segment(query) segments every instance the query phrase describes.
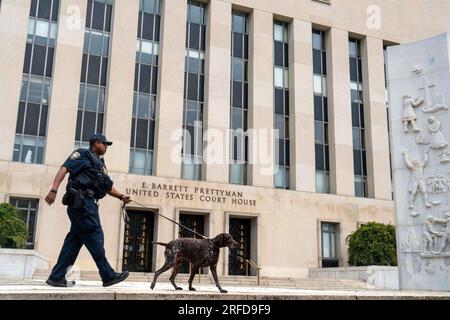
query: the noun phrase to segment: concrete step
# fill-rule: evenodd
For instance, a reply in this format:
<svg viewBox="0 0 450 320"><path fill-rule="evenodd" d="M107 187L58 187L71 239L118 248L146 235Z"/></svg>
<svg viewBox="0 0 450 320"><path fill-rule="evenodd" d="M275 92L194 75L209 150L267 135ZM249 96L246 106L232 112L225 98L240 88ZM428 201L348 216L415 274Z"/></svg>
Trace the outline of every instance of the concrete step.
<svg viewBox="0 0 450 320"><path fill-rule="evenodd" d="M296 278L286 277L260 277L260 287L287 288L310 289L368 289L367 283L362 281L352 280L326 279ZM254 276L219 276L220 283L224 286L248 286L253 287L257 286L257 278ZM152 282L154 275L153 273L131 273L127 281L136 282ZM80 271L80 278L85 281L101 281L98 272L94 271ZM194 280L194 284L215 284L211 274L202 274L199 278L198 274ZM37 270L32 278L37 280L47 279L50 271L44 270ZM180 284L187 283L189 278L189 274L178 274L175 282ZM158 278L158 282L169 282L170 272L166 272Z"/></svg>

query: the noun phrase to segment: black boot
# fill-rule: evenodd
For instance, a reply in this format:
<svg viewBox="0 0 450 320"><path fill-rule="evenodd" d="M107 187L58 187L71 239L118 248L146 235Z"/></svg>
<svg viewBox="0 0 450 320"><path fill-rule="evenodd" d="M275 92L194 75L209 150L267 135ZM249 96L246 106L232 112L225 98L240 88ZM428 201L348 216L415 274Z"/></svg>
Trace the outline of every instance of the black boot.
<svg viewBox="0 0 450 320"><path fill-rule="evenodd" d="M57 280L53 280L49 278L49 279L46 280L46 283L51 286L56 287L71 287L75 285L75 281L68 281L65 279Z"/></svg>
<svg viewBox="0 0 450 320"><path fill-rule="evenodd" d="M109 281L103 282L103 287L106 287L114 285L121 282L126 279L129 275L129 272L127 271L125 271L121 273L116 273L113 279Z"/></svg>

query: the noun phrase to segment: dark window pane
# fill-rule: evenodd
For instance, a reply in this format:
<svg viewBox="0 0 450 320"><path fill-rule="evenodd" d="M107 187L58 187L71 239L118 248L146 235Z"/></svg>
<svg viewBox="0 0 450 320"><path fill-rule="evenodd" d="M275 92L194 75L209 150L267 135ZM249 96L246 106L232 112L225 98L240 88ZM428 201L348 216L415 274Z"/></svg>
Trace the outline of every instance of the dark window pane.
<svg viewBox="0 0 450 320"><path fill-rule="evenodd" d="M36 136L38 132L38 126L40 107L38 104L34 104L28 103L27 108L25 123L24 135L25 134L32 135Z"/></svg>
<svg viewBox="0 0 450 320"><path fill-rule="evenodd" d="M198 101L198 75L196 74L188 73L188 99L191 100Z"/></svg>
<svg viewBox="0 0 450 320"><path fill-rule="evenodd" d="M30 16L32 17L36 17L37 4L37 0L32 0L31 3L30 12Z"/></svg>
<svg viewBox="0 0 450 320"><path fill-rule="evenodd" d="M322 97L320 96L315 95L314 98L314 119L318 121L322 121L323 120L322 101Z"/></svg>
<svg viewBox="0 0 450 320"><path fill-rule="evenodd" d="M86 28L90 28L91 26L92 7L93 6L92 1L93 0L88 0L88 3L86 17L86 25L85 23Z"/></svg>
<svg viewBox="0 0 450 320"><path fill-rule="evenodd" d="M76 129L76 135L75 140L80 141L81 139L81 127L83 112L80 110L78 110L77 118Z"/></svg>
<svg viewBox="0 0 450 320"><path fill-rule="evenodd" d="M158 16L155 16L155 26L154 41L159 42L160 38L160 16L156 15Z"/></svg>
<svg viewBox="0 0 450 320"><path fill-rule="evenodd" d="M324 108L324 121L327 122L328 122L328 103L327 103L328 101L326 97L323 98Z"/></svg>
<svg viewBox="0 0 450 320"><path fill-rule="evenodd" d="M285 149L284 140L278 140L278 145L279 153L278 151L279 160L278 164L283 165L285 165Z"/></svg>
<svg viewBox="0 0 450 320"><path fill-rule="evenodd" d="M102 113L98 113L97 118L97 127L95 131L95 132L99 133L103 133L103 124L104 114Z"/></svg>
<svg viewBox="0 0 450 320"><path fill-rule="evenodd" d="M355 58L350 58L350 77L351 81L358 81L357 66L357 62Z"/></svg>
<svg viewBox="0 0 450 320"><path fill-rule="evenodd" d="M248 59L248 46L249 42L248 39L248 35L244 35L244 59Z"/></svg>
<svg viewBox="0 0 450 320"><path fill-rule="evenodd" d="M199 81L200 79L199 86L199 101L202 102L204 101L204 75L200 75Z"/></svg>
<svg viewBox="0 0 450 320"><path fill-rule="evenodd" d="M284 67L288 68L289 66L289 50L288 45L286 42L284 45Z"/></svg>
<svg viewBox="0 0 450 320"><path fill-rule="evenodd" d="M248 84L246 83L244 83L244 91L243 95L244 93L243 102L243 107L246 111L248 108Z"/></svg>
<svg viewBox="0 0 450 320"><path fill-rule="evenodd" d="M361 60L359 58L358 61L358 81L362 83L363 81L362 66Z"/></svg>
<svg viewBox="0 0 450 320"><path fill-rule="evenodd" d="M141 66L140 64L140 69L139 88L139 92L150 93L151 70L152 68L151 66L142 64Z"/></svg>
<svg viewBox="0 0 450 320"><path fill-rule="evenodd" d="M189 41L189 48L195 49L199 49L200 48L199 44L200 38L200 25L191 23L190 25L189 36L190 36Z"/></svg>
<svg viewBox="0 0 450 320"><path fill-rule="evenodd" d="M240 82L233 81L233 107L240 108L242 108L242 83Z"/></svg>
<svg viewBox="0 0 450 320"><path fill-rule="evenodd" d="M137 38L141 38L142 36L142 15L144 14L140 13L138 17L138 29Z"/></svg>
<svg viewBox="0 0 450 320"><path fill-rule="evenodd" d="M367 168L366 155L366 151L363 150L362 153L362 158L363 174L365 176L367 176Z"/></svg>
<svg viewBox="0 0 450 320"><path fill-rule="evenodd" d="M30 71L31 54L32 50L32 44L27 43L26 45L26 49L24 62L23 73L29 73Z"/></svg>
<svg viewBox="0 0 450 320"><path fill-rule="evenodd" d="M155 123L154 121L150 121L150 127L148 137L148 148L149 150L153 150L154 148L154 139Z"/></svg>
<svg viewBox="0 0 450 320"><path fill-rule="evenodd" d="M327 75L327 71L326 56L326 52L322 52L322 69L323 67L322 73L323 75Z"/></svg>
<svg viewBox="0 0 450 320"><path fill-rule="evenodd" d="M152 76L152 88L151 93L153 94L157 94L157 83L158 71L158 67L153 67Z"/></svg>
<svg viewBox="0 0 450 320"><path fill-rule="evenodd" d="M25 104L24 102L20 102L19 105L18 115L17 119L16 128L16 133L22 133L23 129L23 124L25 113Z"/></svg>
<svg viewBox="0 0 450 320"><path fill-rule="evenodd" d="M49 0L41 0L39 1L38 14L38 18L40 18L50 20L51 2L53 1Z"/></svg>
<svg viewBox="0 0 450 320"><path fill-rule="evenodd" d="M80 82L85 83L86 83L86 79L87 63L87 54L83 54L82 64L81 77Z"/></svg>
<svg viewBox="0 0 450 320"><path fill-rule="evenodd" d="M238 33L234 33L233 42L233 56L239 58L243 58L243 35Z"/></svg>
<svg viewBox="0 0 450 320"><path fill-rule="evenodd" d="M107 5L106 11L105 28L104 30L108 32L112 31L111 30L111 21L112 5Z"/></svg>
<svg viewBox="0 0 450 320"><path fill-rule="evenodd" d="M275 58L275 65L278 66L283 66L283 56L284 58L283 49L283 43L281 42L275 41L275 48L274 46L275 54L274 52Z"/></svg>
<svg viewBox="0 0 450 320"><path fill-rule="evenodd" d="M154 21L154 15L152 14L144 13L143 18L144 22L143 23L143 29L142 38L149 40L153 40L153 35L154 27L153 29Z"/></svg>
<svg viewBox="0 0 450 320"><path fill-rule="evenodd" d="M84 114L84 120L83 127L82 140L85 141L89 141L90 137L95 133L96 117L96 113L94 112L90 112L86 111Z"/></svg>
<svg viewBox="0 0 450 320"><path fill-rule="evenodd" d="M135 146L134 140L135 135L136 125L135 126L136 118L132 118L132 125L131 132L130 145L133 149Z"/></svg>
<svg viewBox="0 0 450 320"><path fill-rule="evenodd" d="M324 162L324 154L323 145L319 144L315 144L315 157L316 167L316 171L324 171L325 167Z"/></svg>
<svg viewBox="0 0 450 320"><path fill-rule="evenodd" d="M93 14L92 29L103 31L104 22L105 14L105 4L100 3L98 2L94 2L93 10Z"/></svg>
<svg viewBox="0 0 450 320"><path fill-rule="evenodd" d="M102 59L102 64L101 79L101 83L99 83L103 86L106 86L107 81L108 67L108 58L104 57Z"/></svg>
<svg viewBox="0 0 450 320"><path fill-rule="evenodd" d="M99 83L100 64L101 58L97 56L89 55L88 72L87 79L87 83L92 84L98 85Z"/></svg>
<svg viewBox="0 0 450 320"><path fill-rule="evenodd" d="M361 156L361 151L357 150L353 150L354 166L354 174L357 175L362 175L362 171Z"/></svg>
<svg viewBox="0 0 450 320"><path fill-rule="evenodd" d="M289 102L289 90L285 90L284 92L285 98L284 102L285 108L285 115L290 115Z"/></svg>
<svg viewBox="0 0 450 320"><path fill-rule="evenodd" d="M54 0L53 3L52 15L52 19L50 20L55 21L59 20L58 19L59 7L59 1L61 0Z"/></svg>
<svg viewBox="0 0 450 320"><path fill-rule="evenodd" d="M134 87L134 91L136 91L137 93L138 89L139 73L139 66L140 66L137 62L135 65L135 76Z"/></svg>
<svg viewBox="0 0 450 320"><path fill-rule="evenodd" d="M201 44L200 49L203 51L205 51L206 43L206 27L202 25L200 28L201 32L200 36Z"/></svg>
<svg viewBox="0 0 450 320"><path fill-rule="evenodd" d="M325 147L325 169L326 171L330 171L329 153L329 147L327 144Z"/></svg>
<svg viewBox="0 0 450 320"><path fill-rule="evenodd" d="M40 121L39 136L44 137L46 136L47 123L48 107L49 106L43 105L42 107Z"/></svg>
<svg viewBox="0 0 450 320"><path fill-rule="evenodd" d="M31 73L35 75L38 75L43 76L44 74L45 59L46 53L46 47L37 45L35 45L34 48L32 63L32 68Z"/></svg>
<svg viewBox="0 0 450 320"><path fill-rule="evenodd" d="M356 103L352 103L352 126L354 127L358 127L360 126L359 119L359 104Z"/></svg>
<svg viewBox="0 0 450 320"><path fill-rule="evenodd" d="M275 113L281 115L285 114L284 113L284 91L281 89L275 88Z"/></svg>
<svg viewBox="0 0 450 320"><path fill-rule="evenodd" d="M136 142L136 148L140 148L145 149L147 148L148 125L148 121L146 120L141 119L137 119L137 123Z"/></svg>
<svg viewBox="0 0 450 320"><path fill-rule="evenodd" d="M321 59L321 52L318 50L313 50L313 70L314 74L322 74Z"/></svg>
<svg viewBox="0 0 450 320"><path fill-rule="evenodd" d="M285 143L285 164L286 166L290 166L290 144L289 140L286 140Z"/></svg>
<svg viewBox="0 0 450 320"><path fill-rule="evenodd" d="M46 77L52 77L53 64L54 52L54 48L49 47L48 49L47 58L46 73Z"/></svg>
<svg viewBox="0 0 450 320"><path fill-rule="evenodd" d="M361 127L363 128L365 127L364 112L364 105L361 104L359 105L360 111Z"/></svg>

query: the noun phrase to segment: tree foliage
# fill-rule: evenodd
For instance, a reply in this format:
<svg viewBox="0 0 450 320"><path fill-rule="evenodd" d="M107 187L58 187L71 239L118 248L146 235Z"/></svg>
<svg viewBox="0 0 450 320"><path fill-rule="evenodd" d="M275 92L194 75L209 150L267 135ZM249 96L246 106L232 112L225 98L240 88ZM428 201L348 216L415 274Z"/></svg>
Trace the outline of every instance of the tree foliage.
<svg viewBox="0 0 450 320"><path fill-rule="evenodd" d="M25 223L21 220L15 207L11 205L3 202L0 206L0 248L21 249L25 248L26 244L27 236L27 228Z"/></svg>
<svg viewBox="0 0 450 320"><path fill-rule="evenodd" d="M374 222L370 222L362 226L346 238L346 242L348 246L349 258L349 265L354 266L368 266L372 265L393 266L397 266L396 242L395 227L391 225L387 225Z"/></svg>

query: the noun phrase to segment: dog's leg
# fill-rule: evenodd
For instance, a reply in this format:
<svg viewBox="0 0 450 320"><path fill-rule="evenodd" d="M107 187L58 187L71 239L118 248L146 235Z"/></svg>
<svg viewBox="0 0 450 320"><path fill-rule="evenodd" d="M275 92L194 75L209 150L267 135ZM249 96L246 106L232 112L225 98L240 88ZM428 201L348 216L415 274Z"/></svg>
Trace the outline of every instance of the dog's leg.
<svg viewBox="0 0 450 320"><path fill-rule="evenodd" d="M171 276L170 279L169 279L172 284L176 290L183 290L182 288L177 286L175 282L175 279L178 272L178 270L181 264L182 260L181 258L177 258L175 265L173 268L173 271Z"/></svg>
<svg viewBox="0 0 450 320"><path fill-rule="evenodd" d="M170 263L166 261L166 262L159 270L155 272L154 278L150 287L152 288L150 289L154 289L156 282L157 278L163 273L173 267L173 263Z"/></svg>
<svg viewBox="0 0 450 320"><path fill-rule="evenodd" d="M220 284L218 278L216 269L216 265L211 265L210 268L211 271L215 282L217 286L221 293L227 293L228 291L223 289Z"/></svg>
<svg viewBox="0 0 450 320"><path fill-rule="evenodd" d="M190 276L189 281L189 290L192 291L196 291L196 289L192 287L192 283L195 276L199 271L199 267L193 265L192 267Z"/></svg>

